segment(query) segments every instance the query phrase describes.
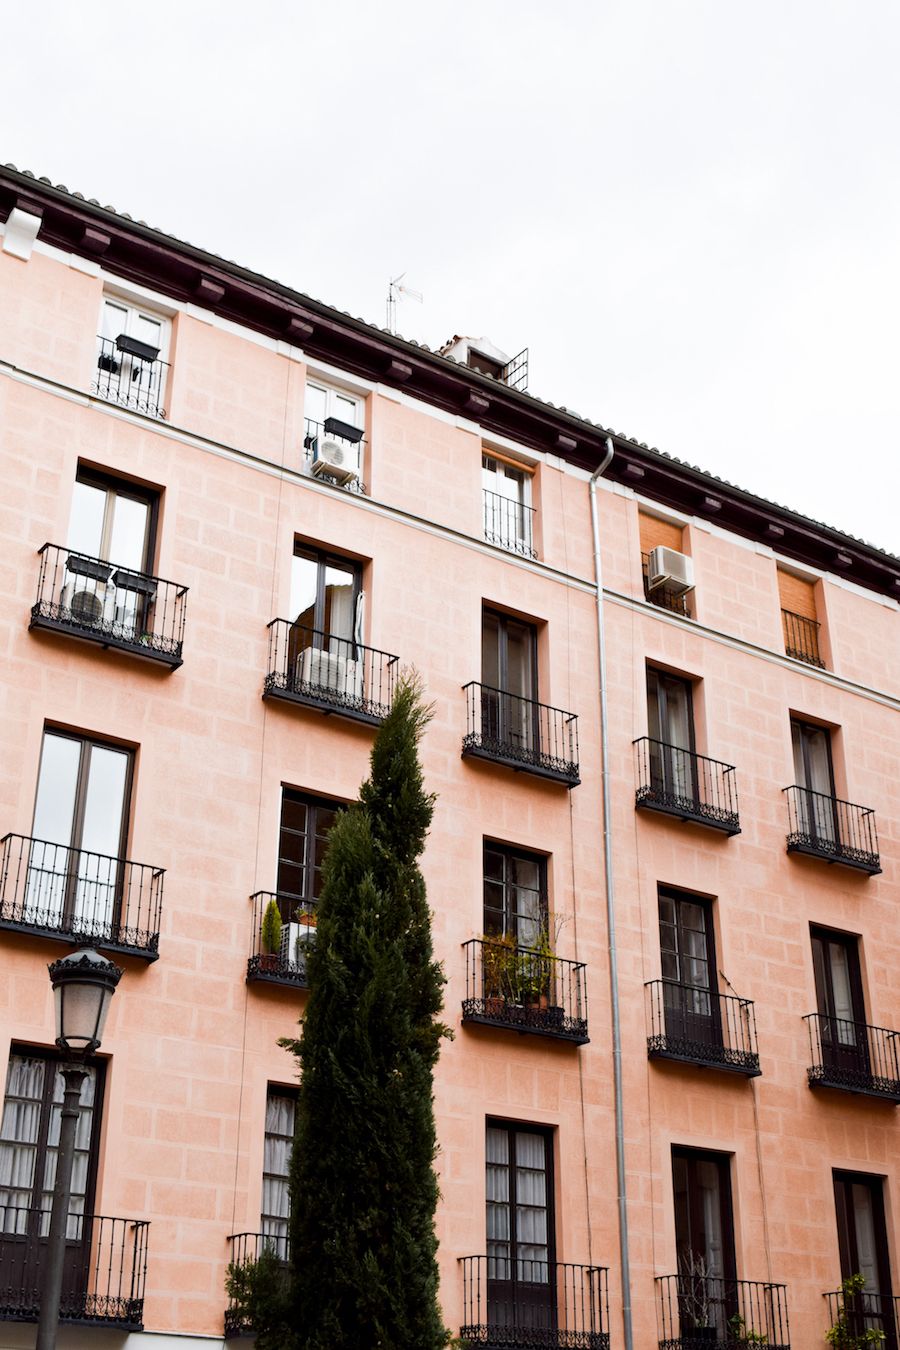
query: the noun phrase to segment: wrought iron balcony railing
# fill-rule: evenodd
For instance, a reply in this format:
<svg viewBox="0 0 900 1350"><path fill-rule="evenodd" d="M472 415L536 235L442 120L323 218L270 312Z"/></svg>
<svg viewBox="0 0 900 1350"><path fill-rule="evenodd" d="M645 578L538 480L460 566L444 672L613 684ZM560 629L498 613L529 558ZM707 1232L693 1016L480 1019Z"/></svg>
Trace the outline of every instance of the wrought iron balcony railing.
<svg viewBox="0 0 900 1350"><path fill-rule="evenodd" d="M146 1276L149 1222L95 1215L69 1214L59 1318L62 1322L112 1327L127 1331L142 1331ZM37 1321L44 1289L47 1238L51 1211L0 1206L0 1320Z"/></svg>
<svg viewBox="0 0 900 1350"><path fill-rule="evenodd" d="M367 496L368 490L362 479L364 438L362 429L330 416L322 422L306 418L303 448L303 464L307 472L345 490Z"/></svg>
<svg viewBox="0 0 900 1350"><path fill-rule="evenodd" d="M98 336L97 365L90 392L105 400L161 420L167 416L164 406L170 364L159 359L159 350L121 333L116 339Z"/></svg>
<svg viewBox="0 0 900 1350"><path fill-rule="evenodd" d="M588 1036L585 965L503 939L473 939L463 944L466 955L466 996L462 1005L464 1021L557 1038L578 1044L587 1044Z"/></svg>
<svg viewBox="0 0 900 1350"><path fill-rule="evenodd" d="M651 591L649 587L649 553L641 553L644 598L651 604L684 617L692 617L690 593L682 594L674 594L661 588Z"/></svg>
<svg viewBox="0 0 900 1350"><path fill-rule="evenodd" d="M842 1343L848 1346L880 1345L883 1350L897 1350L900 1327L900 1297L880 1295L863 1290L852 1294L839 1290L826 1293L830 1321L833 1327L843 1314L848 1338ZM881 1332L883 1337L881 1341L866 1340L866 1333L871 1331Z"/></svg>
<svg viewBox="0 0 900 1350"><path fill-rule="evenodd" d="M250 955L248 961L247 982L263 981L301 988L307 988L306 956L309 946L315 940L317 920L316 906L297 897L275 892L257 892L251 898L253 909ZM280 926L277 945L267 944L264 917L271 902L277 906Z"/></svg>
<svg viewBox="0 0 900 1350"><path fill-rule="evenodd" d="M158 955L164 869L15 834L7 834L0 842L0 929L14 930L57 939L73 945L86 940L99 947L155 961Z"/></svg>
<svg viewBox="0 0 900 1350"><path fill-rule="evenodd" d="M265 1252L271 1253L283 1268L285 1282L289 1277L290 1242L287 1233L258 1233L247 1232L228 1236L227 1241L230 1245L229 1265L234 1268L253 1266ZM253 1335L254 1328L233 1300L229 1300L224 1317L225 1338Z"/></svg>
<svg viewBox="0 0 900 1350"><path fill-rule="evenodd" d="M636 807L673 816L681 820L703 824L732 836L740 832L735 766L713 760L689 750L644 736L634 741L637 778Z"/></svg>
<svg viewBox="0 0 900 1350"><path fill-rule="evenodd" d="M553 1262L497 1255L460 1257L463 1281L463 1323L459 1336L464 1345L485 1347L489 1350L609 1350L608 1273L605 1267Z"/></svg>
<svg viewBox="0 0 900 1350"><path fill-rule="evenodd" d="M269 639L268 670L265 678L263 696L285 700L315 708L323 712L374 725L381 723L392 703L399 657L286 620L276 618L268 626Z"/></svg>
<svg viewBox="0 0 900 1350"><path fill-rule="evenodd" d="M810 1086L838 1088L853 1093L877 1097L900 1104L900 1032L846 1019L817 1013L805 1016L809 1036L811 1062L807 1072Z"/></svg>
<svg viewBox="0 0 900 1350"><path fill-rule="evenodd" d="M660 1332L659 1350L738 1350L749 1345L765 1346L767 1350L791 1350L785 1284L726 1279L700 1274L685 1273L656 1278Z"/></svg>
<svg viewBox="0 0 900 1350"><path fill-rule="evenodd" d="M798 785L783 789L788 805L789 829L787 840L787 851L820 858L830 863L840 863L871 875L880 874L881 870L874 810L851 803Z"/></svg>
<svg viewBox="0 0 900 1350"><path fill-rule="evenodd" d="M580 783L578 751L577 715L472 681L463 687L467 700L467 728L462 747L462 756L474 756L563 783L572 788Z"/></svg>
<svg viewBox="0 0 900 1350"><path fill-rule="evenodd" d="M820 623L782 608L782 621L786 655L810 665L824 669L825 664L820 655L819 640Z"/></svg>
<svg viewBox="0 0 900 1350"><path fill-rule="evenodd" d="M40 564L37 597L31 611L30 627L57 631L165 664L175 670L182 662L187 587L47 543L39 550Z"/></svg>
<svg viewBox="0 0 900 1350"><path fill-rule="evenodd" d="M483 489L483 533L486 541L526 557L535 558L533 525L536 515L534 508L487 489Z"/></svg>
<svg viewBox="0 0 900 1350"><path fill-rule="evenodd" d="M750 1076L760 1075L754 1006L752 1001L663 979L646 983L649 1022L648 1057L681 1061Z"/></svg>

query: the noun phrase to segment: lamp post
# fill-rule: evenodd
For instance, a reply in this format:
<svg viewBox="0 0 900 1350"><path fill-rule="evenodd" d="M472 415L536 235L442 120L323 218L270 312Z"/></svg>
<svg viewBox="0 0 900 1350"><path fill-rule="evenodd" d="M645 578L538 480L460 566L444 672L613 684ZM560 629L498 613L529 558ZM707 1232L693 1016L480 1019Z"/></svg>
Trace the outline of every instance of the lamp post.
<svg viewBox="0 0 900 1350"><path fill-rule="evenodd" d="M87 1075L87 1059L99 1048L111 998L123 971L91 948L73 953L48 966L56 1007L56 1043L63 1057L60 1069L65 1085L62 1109L50 1224L46 1252L46 1263L35 1350L54 1350L59 1318L72 1172L82 1084Z"/></svg>

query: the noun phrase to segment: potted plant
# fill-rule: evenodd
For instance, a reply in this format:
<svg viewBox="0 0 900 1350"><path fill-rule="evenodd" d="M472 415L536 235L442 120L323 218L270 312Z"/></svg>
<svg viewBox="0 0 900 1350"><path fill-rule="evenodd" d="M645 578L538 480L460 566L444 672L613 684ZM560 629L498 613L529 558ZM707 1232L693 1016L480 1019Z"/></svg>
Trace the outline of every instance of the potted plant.
<svg viewBox="0 0 900 1350"><path fill-rule="evenodd" d="M744 1317L739 1314L734 1314L728 1320L728 1344L735 1347L754 1346L765 1346L769 1344L767 1335L763 1333L758 1333L747 1327Z"/></svg>
<svg viewBox="0 0 900 1350"><path fill-rule="evenodd" d="M827 1332L825 1338L828 1344L838 1350L865 1350L869 1347L884 1345L885 1335L884 1330L865 1326L866 1312L863 1294L866 1282L864 1274L857 1273L843 1280L841 1288L841 1307L837 1320Z"/></svg>
<svg viewBox="0 0 900 1350"><path fill-rule="evenodd" d="M517 1001L517 945L512 933L495 934L485 933L480 936L482 956L482 989L485 1015L500 1017L507 1005Z"/></svg>
<svg viewBox="0 0 900 1350"><path fill-rule="evenodd" d="M268 903L264 912L261 925L259 967L261 972L273 973L280 969L281 959L282 925L281 913L277 902L273 897Z"/></svg>
<svg viewBox="0 0 900 1350"><path fill-rule="evenodd" d="M718 1341L718 1332L713 1320L713 1305L710 1286L710 1274L705 1257L690 1250L681 1259L678 1286L679 1310L682 1323L681 1350L700 1350Z"/></svg>

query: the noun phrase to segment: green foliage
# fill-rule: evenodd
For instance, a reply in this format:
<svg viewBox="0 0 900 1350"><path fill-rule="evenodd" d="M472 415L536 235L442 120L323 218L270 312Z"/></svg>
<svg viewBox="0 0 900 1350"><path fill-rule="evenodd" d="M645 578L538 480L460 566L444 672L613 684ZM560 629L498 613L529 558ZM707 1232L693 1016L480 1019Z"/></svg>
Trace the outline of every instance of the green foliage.
<svg viewBox="0 0 900 1350"><path fill-rule="evenodd" d="M737 1347L748 1346L764 1346L769 1344L767 1334L755 1332L747 1327L745 1319L739 1314L735 1314L728 1319L729 1344Z"/></svg>
<svg viewBox="0 0 900 1350"><path fill-rule="evenodd" d="M515 1001L518 984L518 955L515 937L509 933L501 934L483 934L481 940L482 944L482 970L484 994L486 998L501 998L507 1001Z"/></svg>
<svg viewBox="0 0 900 1350"><path fill-rule="evenodd" d="M226 1275L226 1288L230 1305L230 1316L244 1328L258 1330L255 1343L258 1350L280 1350L290 1343L289 1316L289 1286L287 1268L267 1246L255 1261L228 1264Z"/></svg>
<svg viewBox="0 0 900 1350"><path fill-rule="evenodd" d="M431 1080L445 1028L436 1020L442 1004L443 972L433 959L429 909L418 861L432 817L434 800L425 790L417 744L431 714L423 706L418 678L404 676L373 746L369 780L361 787L359 803L340 813L331 831L318 910L317 940L308 951L309 996L301 1039L285 1042L300 1062L300 1091L291 1175L292 1223L291 1337L282 1350L439 1350L449 1340L439 1313L434 1214L439 1192L433 1165L436 1146Z"/></svg>
<svg viewBox="0 0 900 1350"><path fill-rule="evenodd" d="M264 911L261 928L261 944L264 953L270 955L278 954L280 950L282 923L278 903L272 898Z"/></svg>
<svg viewBox="0 0 900 1350"><path fill-rule="evenodd" d="M868 1347L879 1346L885 1342L885 1334L881 1329L861 1327L864 1317L864 1310L861 1302L857 1304L857 1296L862 1294L866 1283L865 1278L860 1272L846 1278L842 1283L841 1309L837 1321L826 1333L826 1342L837 1350L864 1350Z"/></svg>

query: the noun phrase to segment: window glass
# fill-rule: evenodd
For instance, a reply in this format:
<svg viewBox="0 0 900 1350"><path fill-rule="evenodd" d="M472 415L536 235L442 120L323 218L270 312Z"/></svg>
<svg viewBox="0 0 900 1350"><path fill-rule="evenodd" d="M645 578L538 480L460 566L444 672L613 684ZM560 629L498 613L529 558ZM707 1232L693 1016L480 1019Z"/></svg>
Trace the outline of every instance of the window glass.
<svg viewBox="0 0 900 1350"><path fill-rule="evenodd" d="M307 384L306 388L304 413L306 418L322 424L327 416L327 395L324 388L311 384Z"/></svg>
<svg viewBox="0 0 900 1350"><path fill-rule="evenodd" d="M109 493L113 499L109 551L109 559L119 565L137 571L142 571L146 564L146 545L150 510L149 503L117 493Z"/></svg>
<svg viewBox="0 0 900 1350"><path fill-rule="evenodd" d="M304 796L289 789L283 789L277 888L279 892L310 902L317 900L321 889L321 867L330 830L340 807L337 803Z"/></svg>
<svg viewBox="0 0 900 1350"><path fill-rule="evenodd" d="M105 490L92 484L76 480L73 491L72 510L68 535L68 545L71 550L94 557L100 556L101 551L107 494Z"/></svg>
<svg viewBox="0 0 900 1350"><path fill-rule="evenodd" d="M265 1128L261 1222L261 1231L279 1258L286 1261L290 1213L289 1170L295 1123L296 1095L270 1088L267 1096Z"/></svg>
<svg viewBox="0 0 900 1350"><path fill-rule="evenodd" d="M70 845L72 838L81 751L79 740L46 732L43 741L33 828L33 837L57 844Z"/></svg>

